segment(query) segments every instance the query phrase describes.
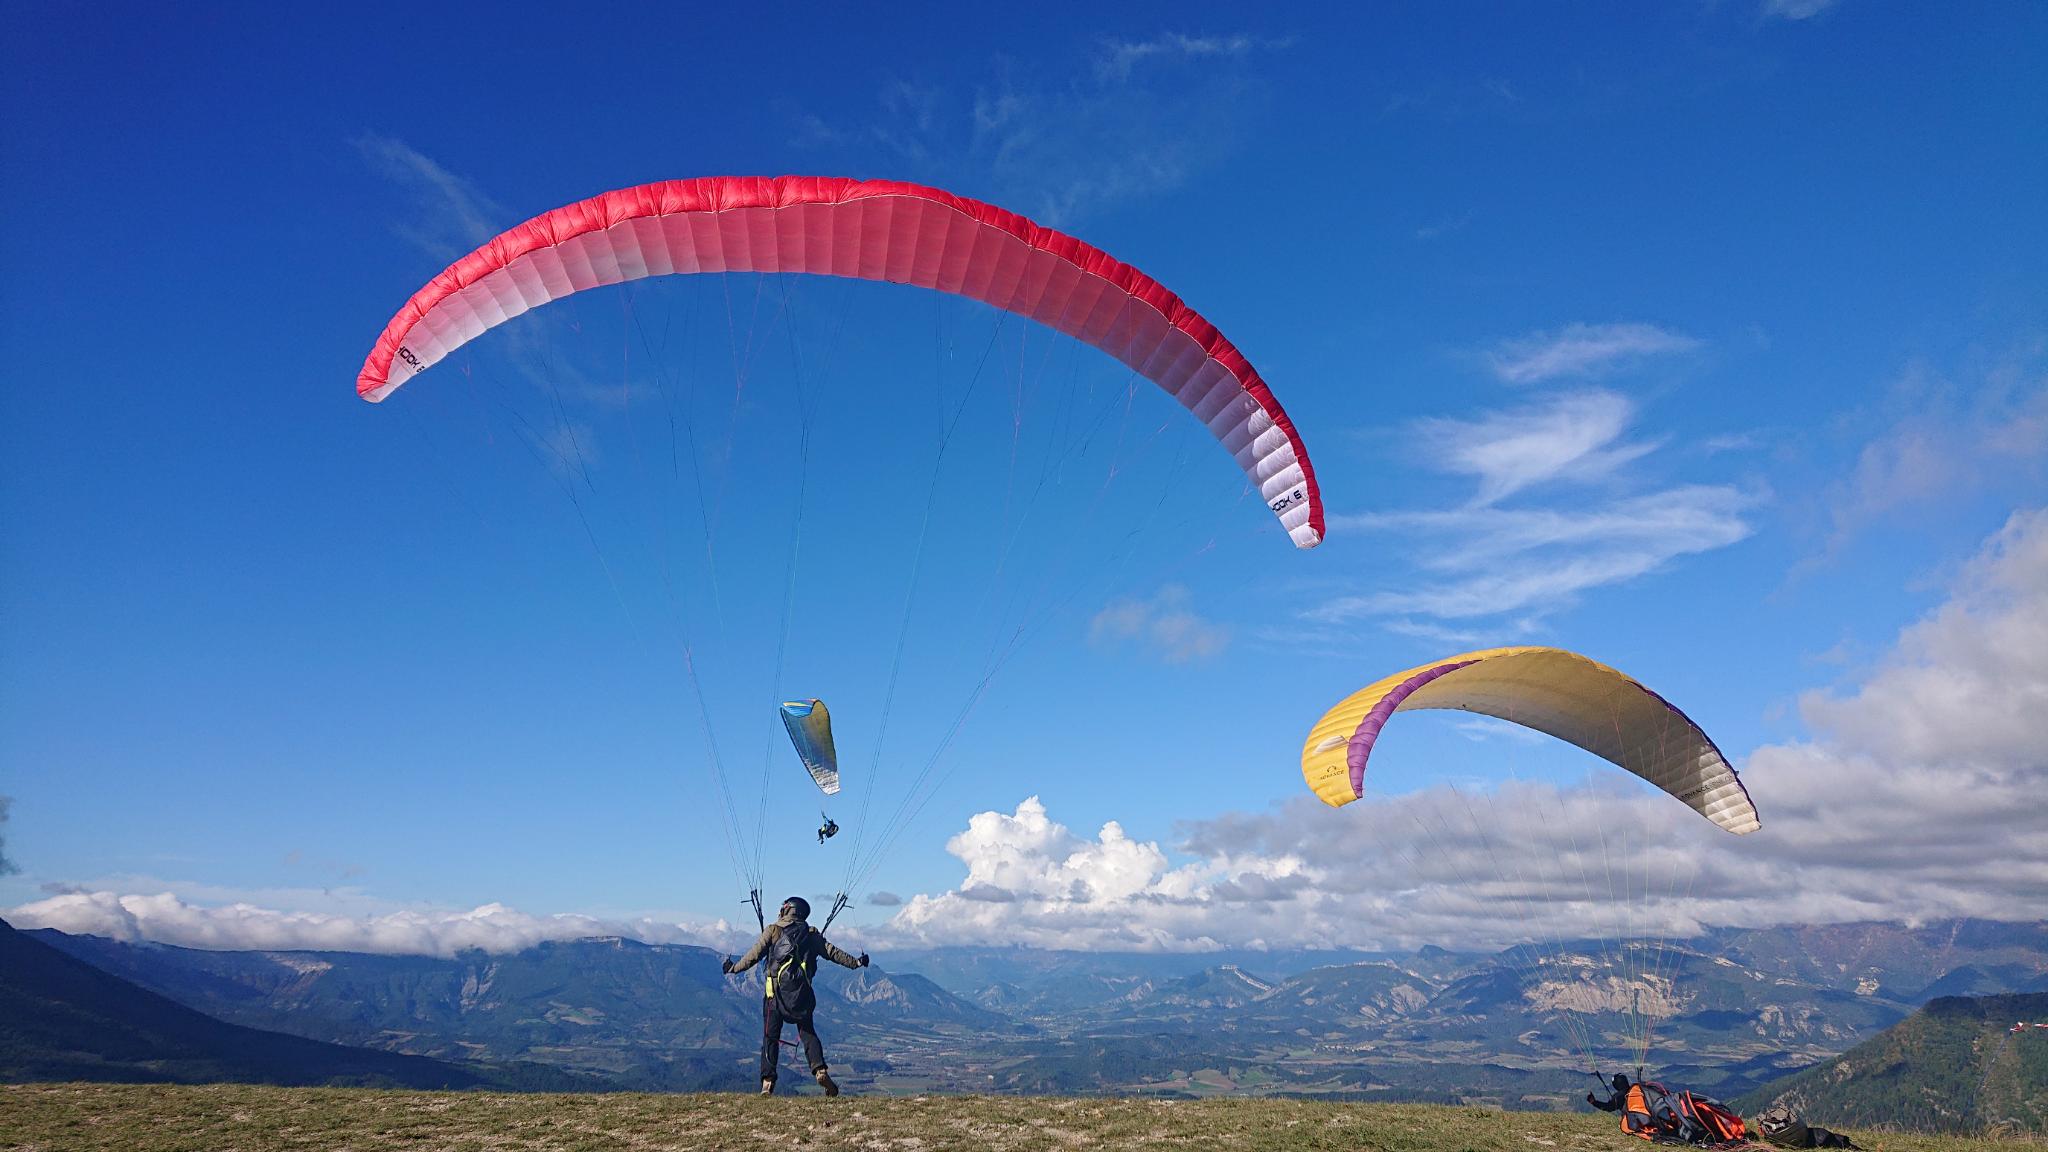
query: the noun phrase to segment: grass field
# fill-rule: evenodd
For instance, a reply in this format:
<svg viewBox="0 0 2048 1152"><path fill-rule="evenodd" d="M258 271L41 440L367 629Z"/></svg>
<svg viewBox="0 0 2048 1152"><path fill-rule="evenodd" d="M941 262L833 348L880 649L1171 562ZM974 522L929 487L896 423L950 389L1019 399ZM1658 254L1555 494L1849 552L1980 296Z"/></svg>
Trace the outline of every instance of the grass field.
<svg viewBox="0 0 2048 1152"><path fill-rule="evenodd" d="M262 1152L270 1149L471 1152L780 1148L890 1150L972 1149L976 1152L1117 1148L1272 1150L1363 1149L1378 1152L1530 1152L1648 1148L1620 1133L1609 1116L1524 1114L1422 1105L1340 1104L1247 1099L1179 1101L1088 1098L940 1096L897 1098L756 1097L741 1095L533 1095L215 1086L0 1085L0 1149L46 1152ZM1978 1140L1858 1132L1858 1143L1877 1152L1954 1152L1974 1148L2044 1150L2043 1142Z"/></svg>

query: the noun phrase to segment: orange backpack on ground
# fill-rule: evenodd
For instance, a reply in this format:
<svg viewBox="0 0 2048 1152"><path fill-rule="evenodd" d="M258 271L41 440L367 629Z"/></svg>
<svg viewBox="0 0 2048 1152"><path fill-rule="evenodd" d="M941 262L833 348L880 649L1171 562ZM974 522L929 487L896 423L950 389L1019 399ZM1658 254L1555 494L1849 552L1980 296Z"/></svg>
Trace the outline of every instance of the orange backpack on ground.
<svg viewBox="0 0 2048 1152"><path fill-rule="evenodd" d="M1656 1115L1660 1107L1666 1104L1667 1094L1661 1085L1638 1081L1630 1086L1624 1098L1619 1118L1621 1131L1650 1141L1658 1137L1663 1127Z"/></svg>
<svg viewBox="0 0 2048 1152"><path fill-rule="evenodd" d="M1730 1146L1744 1142L1748 1131L1742 1118L1717 1100L1683 1089L1673 1090L1654 1082L1639 1082L1630 1088L1621 1111L1620 1126L1624 1132L1654 1142L1716 1147Z"/></svg>
<svg viewBox="0 0 2048 1152"><path fill-rule="evenodd" d="M1686 1128L1698 1127L1699 1132L1686 1131L1688 1142L1714 1145L1740 1143L1746 1139L1746 1127L1742 1117L1718 1101L1683 1089L1672 1095L1682 1121L1690 1121Z"/></svg>

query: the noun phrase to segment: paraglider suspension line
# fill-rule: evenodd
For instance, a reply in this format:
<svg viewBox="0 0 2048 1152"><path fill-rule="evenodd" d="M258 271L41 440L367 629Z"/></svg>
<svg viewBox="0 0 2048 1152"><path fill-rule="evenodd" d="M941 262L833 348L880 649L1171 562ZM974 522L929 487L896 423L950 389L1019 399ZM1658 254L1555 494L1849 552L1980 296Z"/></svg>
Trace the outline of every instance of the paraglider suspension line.
<svg viewBox="0 0 2048 1152"><path fill-rule="evenodd" d="M821 933L828 930L838 915L848 906L849 900L848 894L842 891L835 896L829 912L820 929Z"/></svg>

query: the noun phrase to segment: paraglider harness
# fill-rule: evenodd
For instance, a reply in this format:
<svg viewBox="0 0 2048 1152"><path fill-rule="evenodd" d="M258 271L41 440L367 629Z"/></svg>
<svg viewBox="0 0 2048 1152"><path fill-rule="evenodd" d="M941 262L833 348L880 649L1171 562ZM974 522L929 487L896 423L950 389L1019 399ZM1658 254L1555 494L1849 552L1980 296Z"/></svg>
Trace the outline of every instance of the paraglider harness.
<svg viewBox="0 0 2048 1152"><path fill-rule="evenodd" d="M840 830L838 825L827 815L821 812L822 823L817 832L818 843L822 845L826 840L836 835Z"/></svg>
<svg viewBox="0 0 2048 1152"><path fill-rule="evenodd" d="M1727 1148L1743 1144L1748 1133L1742 1117L1717 1100L1685 1089L1671 1089L1659 1083L1638 1079L1630 1085L1619 1102L1621 1131L1655 1143L1689 1145L1712 1148Z"/></svg>
<svg viewBox="0 0 2048 1152"><path fill-rule="evenodd" d="M816 963L815 949L810 946L815 932L805 921L782 925L765 964L765 996L774 999L785 1017L797 1018L809 1015L816 1003L812 982Z"/></svg>

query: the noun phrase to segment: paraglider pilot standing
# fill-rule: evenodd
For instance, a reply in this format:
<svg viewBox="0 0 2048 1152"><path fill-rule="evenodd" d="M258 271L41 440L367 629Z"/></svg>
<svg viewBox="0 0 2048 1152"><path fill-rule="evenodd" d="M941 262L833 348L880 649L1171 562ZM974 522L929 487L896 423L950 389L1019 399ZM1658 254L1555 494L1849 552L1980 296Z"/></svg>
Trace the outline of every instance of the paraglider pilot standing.
<svg viewBox="0 0 2048 1152"><path fill-rule="evenodd" d="M766 927L753 946L738 961L722 960L722 970L728 974L742 972L765 960L763 1035L760 1069L762 1095L772 1095L777 1079L781 1037L785 1023L795 1024L813 1075L828 1096L839 1095L839 1087L830 1076L823 1049L813 1023L816 999L812 981L820 955L850 970L867 967L870 959L864 952L856 957L834 946L807 923L810 905L801 897L789 897L781 906L777 922Z"/></svg>

